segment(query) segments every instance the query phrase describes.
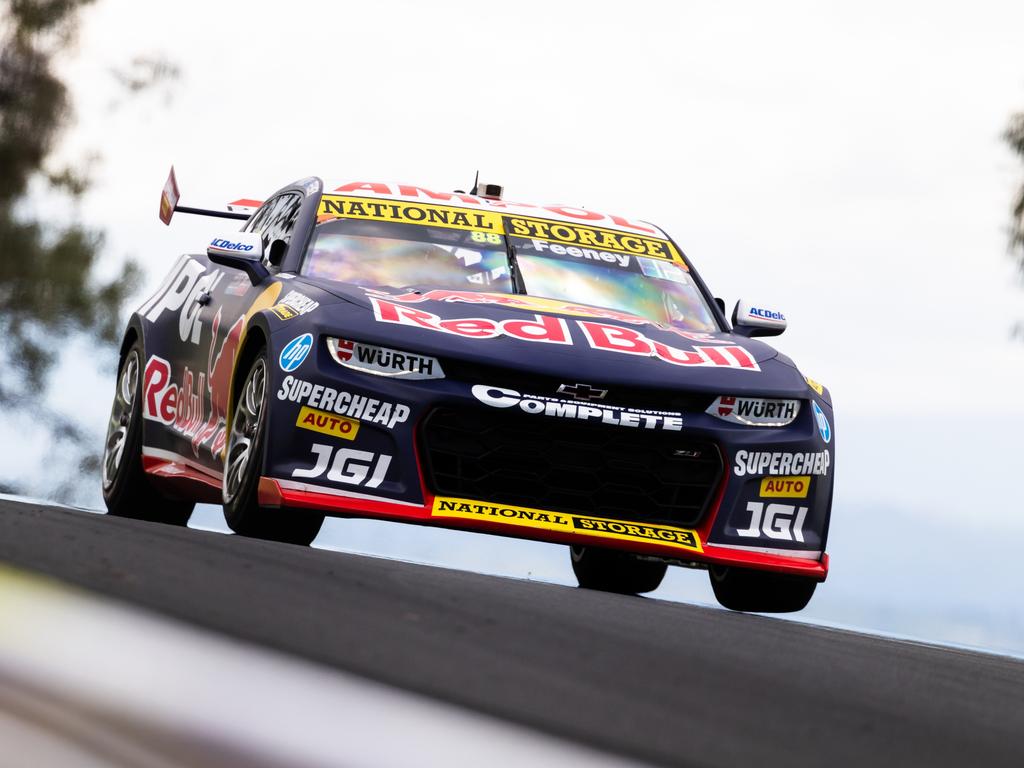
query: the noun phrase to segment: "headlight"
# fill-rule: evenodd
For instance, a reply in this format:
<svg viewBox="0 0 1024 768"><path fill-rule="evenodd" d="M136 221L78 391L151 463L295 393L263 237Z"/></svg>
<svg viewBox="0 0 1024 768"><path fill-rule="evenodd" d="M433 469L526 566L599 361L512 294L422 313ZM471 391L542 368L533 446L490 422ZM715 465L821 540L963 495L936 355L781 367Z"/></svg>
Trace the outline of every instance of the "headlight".
<svg viewBox="0 0 1024 768"><path fill-rule="evenodd" d="M339 364L348 368L375 375L413 380L445 378L440 362L435 358L339 338L327 338L327 345L333 359Z"/></svg>
<svg viewBox="0 0 1024 768"><path fill-rule="evenodd" d="M796 419L800 409L800 401L787 399L753 398L730 396L718 396L705 412L725 421L751 426L770 427L779 427L788 425Z"/></svg>

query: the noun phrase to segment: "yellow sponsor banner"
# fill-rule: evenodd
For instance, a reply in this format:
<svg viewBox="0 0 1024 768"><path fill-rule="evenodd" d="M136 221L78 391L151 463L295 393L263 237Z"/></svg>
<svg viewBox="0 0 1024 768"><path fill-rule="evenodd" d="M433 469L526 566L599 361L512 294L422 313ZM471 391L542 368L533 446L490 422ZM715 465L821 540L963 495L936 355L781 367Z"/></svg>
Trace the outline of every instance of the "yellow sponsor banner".
<svg viewBox="0 0 1024 768"><path fill-rule="evenodd" d="M270 308L270 311L283 320L288 320L297 316L298 314L293 308L285 304L277 304Z"/></svg>
<svg viewBox="0 0 1024 768"><path fill-rule="evenodd" d="M553 241L567 245L612 251L633 255L674 260L685 266L685 263L670 241L613 230L544 219L510 216L505 218L507 234L523 238Z"/></svg>
<svg viewBox="0 0 1024 768"><path fill-rule="evenodd" d="M397 223L427 225L453 229L488 232L498 234L503 232L502 215L489 210L475 210L457 207L379 198L365 198L325 194L321 199L318 215L322 216L393 222Z"/></svg>
<svg viewBox="0 0 1024 768"><path fill-rule="evenodd" d="M805 379L810 388L816 392L819 396L823 396L823 385L816 381L806 376Z"/></svg>
<svg viewBox="0 0 1024 768"><path fill-rule="evenodd" d="M479 520L515 526L564 532L625 541L653 543L702 553L701 543L695 531L666 525L628 522L561 512L555 512L515 506L503 505L450 497L435 497L432 509L432 517Z"/></svg>
<svg viewBox="0 0 1024 768"><path fill-rule="evenodd" d="M358 433L360 422L355 420L324 411L304 406L300 409L296 422L296 426L313 431L347 440L353 440Z"/></svg>
<svg viewBox="0 0 1024 768"><path fill-rule="evenodd" d="M684 260L668 240L597 227L532 217L510 216L491 210L484 209L478 210L460 207L382 198L370 198L333 194L323 194L317 216L324 217L346 218L425 225L498 234L505 233L519 237L541 239L569 245L610 251L633 255L672 260L686 267Z"/></svg>
<svg viewBox="0 0 1024 768"><path fill-rule="evenodd" d="M807 498L811 480L810 476L779 476L777 477L767 477L762 480L760 486L760 496L766 498Z"/></svg>

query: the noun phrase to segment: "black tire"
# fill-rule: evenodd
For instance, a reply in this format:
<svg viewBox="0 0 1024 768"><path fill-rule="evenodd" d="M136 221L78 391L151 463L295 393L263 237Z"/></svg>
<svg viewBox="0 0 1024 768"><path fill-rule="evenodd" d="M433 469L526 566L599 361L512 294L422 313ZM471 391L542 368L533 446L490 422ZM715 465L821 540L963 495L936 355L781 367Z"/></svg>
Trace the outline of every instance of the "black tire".
<svg viewBox="0 0 1024 768"><path fill-rule="evenodd" d="M661 583L667 570L667 564L662 562L642 560L633 555L620 551L572 545L570 551L572 566L580 587L584 588L623 594L641 594L654 591Z"/></svg>
<svg viewBox="0 0 1024 768"><path fill-rule="evenodd" d="M165 498L151 485L143 470L141 451L142 430L141 397L141 384L144 354L141 341L136 340L120 363L114 400L108 425L102 465L102 494L109 515L183 526L187 524L195 503Z"/></svg>
<svg viewBox="0 0 1024 768"><path fill-rule="evenodd" d="M809 603L817 585L815 580L804 577L741 568L713 566L709 568L709 576L716 599L724 607L737 611L767 613L782 613L800 611Z"/></svg>
<svg viewBox="0 0 1024 768"><path fill-rule="evenodd" d="M267 383L269 367L265 348L261 348L252 358L241 387L236 391L232 407L232 422L224 461L223 506L225 519L229 527L238 535L299 545L309 545L316 537L324 521L324 516L307 510L261 508L258 499L258 483L266 449L267 417L269 398Z"/></svg>

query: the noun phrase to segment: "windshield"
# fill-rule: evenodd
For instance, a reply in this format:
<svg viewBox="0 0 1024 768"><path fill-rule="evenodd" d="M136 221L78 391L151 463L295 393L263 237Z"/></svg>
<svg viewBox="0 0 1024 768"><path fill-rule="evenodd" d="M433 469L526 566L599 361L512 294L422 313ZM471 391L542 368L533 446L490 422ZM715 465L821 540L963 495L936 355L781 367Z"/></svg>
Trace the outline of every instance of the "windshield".
<svg viewBox="0 0 1024 768"><path fill-rule="evenodd" d="M491 232L358 219L333 219L317 225L301 271L305 275L374 288L434 288L515 294L505 236ZM521 292L534 296L610 309L642 317L653 322L696 331L711 332L719 330L710 309L682 259L568 245L551 240L507 236L515 257Z"/></svg>
<svg viewBox="0 0 1024 768"><path fill-rule="evenodd" d="M317 225L302 268L301 274L369 287L404 287L421 286L505 293L513 292L506 247L501 236L479 232L417 225L345 220L335 220Z"/></svg>
<svg viewBox="0 0 1024 768"><path fill-rule="evenodd" d="M700 331L712 332L718 330L711 312L687 268L680 262L667 259L568 246L534 239L511 238L515 250L518 269L527 294L617 310L640 316L658 323Z"/></svg>

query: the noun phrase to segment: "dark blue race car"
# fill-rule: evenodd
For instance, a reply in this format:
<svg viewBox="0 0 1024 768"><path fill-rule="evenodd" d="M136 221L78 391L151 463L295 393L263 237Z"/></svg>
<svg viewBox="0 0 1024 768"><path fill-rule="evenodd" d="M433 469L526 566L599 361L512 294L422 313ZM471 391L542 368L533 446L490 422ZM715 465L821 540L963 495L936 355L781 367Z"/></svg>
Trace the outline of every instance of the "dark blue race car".
<svg viewBox="0 0 1024 768"><path fill-rule="evenodd" d="M684 253L655 225L584 209L506 202L492 186L478 194L442 193L414 186L355 182L328 191L312 177L289 185L248 213L219 214L246 220L241 230L217 233L204 253L180 257L156 292L131 316L124 337L103 465L103 495L111 514L184 525L195 502L222 502L228 525L239 534L300 544L312 542L326 515L372 517L568 544L580 586L634 594L656 589L670 564L706 567L719 602L736 610L791 611L803 608L829 568L825 550L833 488L834 439L831 396L783 355L753 337L781 334L787 323L779 312L740 301L730 323ZM174 212L217 213L180 206L172 172L160 207L166 223Z"/></svg>

